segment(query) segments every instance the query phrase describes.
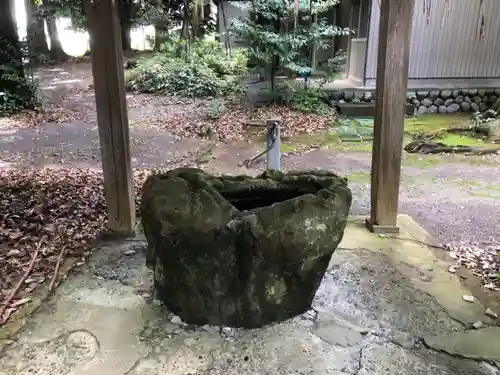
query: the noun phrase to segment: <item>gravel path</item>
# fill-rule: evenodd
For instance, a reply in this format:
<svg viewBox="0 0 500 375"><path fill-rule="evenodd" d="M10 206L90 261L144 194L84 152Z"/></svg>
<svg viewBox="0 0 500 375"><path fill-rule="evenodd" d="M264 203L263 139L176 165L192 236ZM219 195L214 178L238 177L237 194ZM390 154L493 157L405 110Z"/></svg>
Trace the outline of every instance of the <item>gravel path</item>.
<svg viewBox="0 0 500 375"><path fill-rule="evenodd" d="M400 212L411 215L441 243L446 244L487 246L498 244L500 240L500 156L477 157L453 156L421 156L404 154L400 194ZM299 155L292 155L282 158L282 170L305 169L325 169L337 172L348 177L354 198L352 209L353 215L368 215L370 207L370 180L371 154L367 152L350 152L324 149L320 149ZM216 159L208 165L210 170L225 173L259 173L265 166L263 161L251 170L236 166L250 156L255 154L258 149L254 146L241 143L235 146L226 145L215 152Z"/></svg>
<svg viewBox="0 0 500 375"><path fill-rule="evenodd" d="M444 157L434 156L424 157L405 154L400 200L400 211L414 217L441 242L485 245L500 237L500 157ZM100 168L100 152L95 113L94 94L88 87L92 82L89 64L78 64L45 69L39 71L40 87L44 103L49 108L60 106L74 112L61 121L53 122L50 118L35 126L18 122L0 121L0 166L19 165L52 166L80 166ZM204 142L190 138L179 139L165 132L158 124L158 116L162 113L176 113L187 116L196 110L195 105L165 101L161 98L139 95L128 95L128 102L134 167L150 167L161 166L201 147ZM332 150L316 150L305 154L288 156L283 161L283 169L325 168L349 175L354 195L353 214L368 214L370 201L369 178L371 159L370 153L344 152ZM215 151L215 159L208 164L210 169L228 173L254 173L236 165L245 158L253 154L255 146L238 144L224 144Z"/></svg>
<svg viewBox="0 0 500 375"><path fill-rule="evenodd" d="M39 118L31 115L19 116L9 119L0 119L0 166L19 165L42 166L91 167L100 168L101 162L94 93L88 86L92 83L91 68L89 64L69 64L61 67L41 69L38 74L41 101L47 113ZM127 100L133 162L133 167L142 167L161 166L170 161L179 159L202 146L205 142L190 138L179 139L162 129L160 115L164 114L177 116L194 112L197 103L187 104L149 95L127 95Z"/></svg>
<svg viewBox="0 0 500 375"><path fill-rule="evenodd" d="M417 164L412 166L403 166L400 199L400 211L414 217L426 229L442 243L491 244L496 238L500 240L500 164L494 165L492 157L482 166L478 160L468 160L464 158L439 161L439 156L423 156L418 163L412 163L417 156L412 155L404 164ZM350 185L354 192L353 214L368 214L370 205L370 186L369 179L372 156L368 153L350 153L327 150L318 150L301 156L292 156L284 160L284 169L325 168L353 177Z"/></svg>

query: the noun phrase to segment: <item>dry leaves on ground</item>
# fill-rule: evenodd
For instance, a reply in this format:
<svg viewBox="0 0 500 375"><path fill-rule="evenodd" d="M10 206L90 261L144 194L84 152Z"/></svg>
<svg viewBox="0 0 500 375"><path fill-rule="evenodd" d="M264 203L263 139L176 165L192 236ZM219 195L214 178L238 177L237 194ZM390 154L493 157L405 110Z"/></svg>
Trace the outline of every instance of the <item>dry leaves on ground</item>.
<svg viewBox="0 0 500 375"><path fill-rule="evenodd" d="M325 116L299 112L286 107L273 105L257 108L248 108L238 103L228 104L227 108L217 120L209 120L206 116L207 100L195 100L164 96L158 97L147 95L127 95L128 105L131 112L131 123L143 126L154 126L165 130L174 135L181 137L202 137L211 136L220 141L226 141L240 139L246 136L246 131L255 123L264 124L267 119L280 119L282 123L281 128L282 137L291 137L297 134L311 134L324 129L335 119L335 115Z"/></svg>
<svg viewBox="0 0 500 375"><path fill-rule="evenodd" d="M4 306L0 322L4 322L8 317L27 297L39 284L52 277L62 246L66 248L66 255L83 260L88 253L90 243L100 231L104 229L106 224L105 206L103 197L102 180L100 173L89 170L10 169L0 172L0 235L1 239L0 258L0 301L5 305L5 301L28 268L33 255L39 246L38 255L33 267L8 306Z"/></svg>
<svg viewBox="0 0 500 375"><path fill-rule="evenodd" d="M500 245L493 245L482 247L478 246L456 245L446 245L445 248L449 253L452 258L456 260L456 266L450 267L450 272L455 273L458 267L464 267L473 271L473 274L481 278L486 289L500 291Z"/></svg>
<svg viewBox="0 0 500 375"><path fill-rule="evenodd" d="M29 294L45 281L53 279L55 270L61 262L61 256L77 258L76 262L84 262L89 253L91 243L106 227L106 207L103 194L102 173L89 169L9 169L0 172L0 310L0 323L4 322L19 306L29 301ZM149 173L148 171L136 171L136 187L140 186ZM32 268L29 266L38 247L38 252ZM5 303L9 296L14 291L14 295L6 306ZM22 281L19 290L14 290L18 282Z"/></svg>
<svg viewBox="0 0 500 375"><path fill-rule="evenodd" d="M84 263L90 252L91 244L99 234L107 229L107 218L103 187L103 177L101 171L85 168L60 169L12 168L0 170L0 326L7 320L9 316L23 304L30 301L29 295L44 281L49 280L53 286L59 281L57 271L63 260L70 257L75 258L77 265ZM134 173L134 186L137 212L140 207L141 189L146 179L153 171L149 169L136 169ZM168 169L183 165L191 158L196 158L196 151L169 163Z"/></svg>

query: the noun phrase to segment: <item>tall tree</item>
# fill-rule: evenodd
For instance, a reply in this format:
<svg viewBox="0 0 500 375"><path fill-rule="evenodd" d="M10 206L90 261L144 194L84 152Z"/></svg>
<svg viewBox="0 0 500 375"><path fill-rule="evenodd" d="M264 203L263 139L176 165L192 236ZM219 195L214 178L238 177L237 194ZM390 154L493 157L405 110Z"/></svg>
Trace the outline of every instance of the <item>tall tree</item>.
<svg viewBox="0 0 500 375"><path fill-rule="evenodd" d="M65 61L70 57L66 53L63 48L60 40L56 22L57 18L56 15L59 4L50 0L42 0L43 7L44 11L45 20L47 24L47 29L49 37L50 43L50 55L52 59L58 62Z"/></svg>
<svg viewBox="0 0 500 375"><path fill-rule="evenodd" d="M249 56L255 65L265 70L270 79L272 91L276 90L276 75L279 68L301 74L310 74L312 70L311 57L313 49L326 49L329 45L327 40L333 36L342 35L348 35L351 31L346 28L341 28L333 25L320 16L338 4L339 0L254 0L238 5L248 11L248 16L241 17L233 21L230 31L245 41L249 47ZM332 59L328 62L332 75L338 67L338 59Z"/></svg>
<svg viewBox="0 0 500 375"><path fill-rule="evenodd" d="M27 39L31 60L39 60L40 55L48 55L49 49L45 32L45 28L44 26L45 22L38 8L38 5L32 0L24 0L25 5L27 22Z"/></svg>
<svg viewBox="0 0 500 375"><path fill-rule="evenodd" d="M23 55L17 32L17 26L15 20L14 5L13 0L2 0L0 3L0 116L14 112L20 109L32 106L34 104L35 92L33 85L25 73L23 62Z"/></svg>
<svg viewBox="0 0 500 375"><path fill-rule="evenodd" d="M10 64L14 58L16 63L22 66L22 55L17 32L17 26L15 20L14 0L4 0L0 2L0 63L4 70L4 64Z"/></svg>

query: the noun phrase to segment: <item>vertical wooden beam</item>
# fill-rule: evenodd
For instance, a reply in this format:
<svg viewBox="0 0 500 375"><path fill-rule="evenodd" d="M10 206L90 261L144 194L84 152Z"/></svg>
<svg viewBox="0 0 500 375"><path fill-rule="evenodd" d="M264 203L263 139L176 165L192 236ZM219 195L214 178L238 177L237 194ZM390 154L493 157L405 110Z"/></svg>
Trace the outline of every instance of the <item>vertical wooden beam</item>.
<svg viewBox="0 0 500 375"><path fill-rule="evenodd" d="M376 107L372 160L371 183L371 216L367 222L369 229L375 232L398 233L397 218L401 164L403 143L405 110L413 13L415 0L380 0L381 11L380 22L375 103Z"/></svg>
<svg viewBox="0 0 500 375"><path fill-rule="evenodd" d="M133 234L135 225L135 206L133 194L133 180L131 164L130 143L126 100L124 82L123 60L120 24L117 11L117 0L85 0L88 18L94 83L96 101L98 125L104 178L104 186L108 215L108 221L109 229L120 234L129 235Z"/></svg>

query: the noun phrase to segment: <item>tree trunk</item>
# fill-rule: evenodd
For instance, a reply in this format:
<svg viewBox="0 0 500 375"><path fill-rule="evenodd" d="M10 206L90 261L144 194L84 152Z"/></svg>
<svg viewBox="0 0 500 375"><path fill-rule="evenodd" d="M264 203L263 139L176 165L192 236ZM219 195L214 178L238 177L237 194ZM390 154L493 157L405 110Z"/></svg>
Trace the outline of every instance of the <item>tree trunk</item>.
<svg viewBox="0 0 500 375"><path fill-rule="evenodd" d="M44 20L37 12L37 5L31 0L25 0L25 4L27 23L27 39L30 56L31 61L35 63L40 62L42 55L48 55L49 49L44 27Z"/></svg>
<svg viewBox="0 0 500 375"><path fill-rule="evenodd" d="M154 46L155 50L159 50L161 46L162 43L166 41L169 33L169 25L167 21L161 20L157 20L154 25L155 29L155 44Z"/></svg>
<svg viewBox="0 0 500 375"><path fill-rule="evenodd" d="M127 22L123 20L121 20L121 30L122 48L123 52L127 52L131 51L131 25Z"/></svg>
<svg viewBox="0 0 500 375"><path fill-rule="evenodd" d="M22 54L17 31L17 26L15 21L14 6L14 0L2 0L0 3L0 65L6 65L10 66L14 65L22 68ZM20 69L20 73L22 74L23 69Z"/></svg>
<svg viewBox="0 0 500 375"><path fill-rule="evenodd" d="M351 0L343 0L334 8L336 12L335 18L337 26L343 28L347 28L351 27L351 20L350 22L352 4ZM351 36L344 36L340 35L334 37L334 53L337 53L341 51L345 53L349 52L349 47ZM347 72L347 62L341 67L341 72L344 76Z"/></svg>
<svg viewBox="0 0 500 375"><path fill-rule="evenodd" d="M121 38L122 48L123 52L129 52L131 49L131 33L132 23L131 18L132 20L133 9L134 5L132 1L128 0L122 0L118 2L118 7L120 23L121 31Z"/></svg>
<svg viewBox="0 0 500 375"><path fill-rule="evenodd" d="M21 109L32 107L34 103L36 94L32 84L26 77L27 77L23 63L23 56L17 32L17 26L15 21L14 6L14 0L2 0L0 3L0 90L7 94L7 102L1 103L6 105L0 105L0 113L2 116ZM9 69L8 74L1 74L5 68Z"/></svg>
<svg viewBox="0 0 500 375"><path fill-rule="evenodd" d="M60 41L56 24L56 20L55 16L51 15L46 18L47 26L50 42L50 54L52 58L57 62L62 62L68 60L69 56L68 56L63 49Z"/></svg>

